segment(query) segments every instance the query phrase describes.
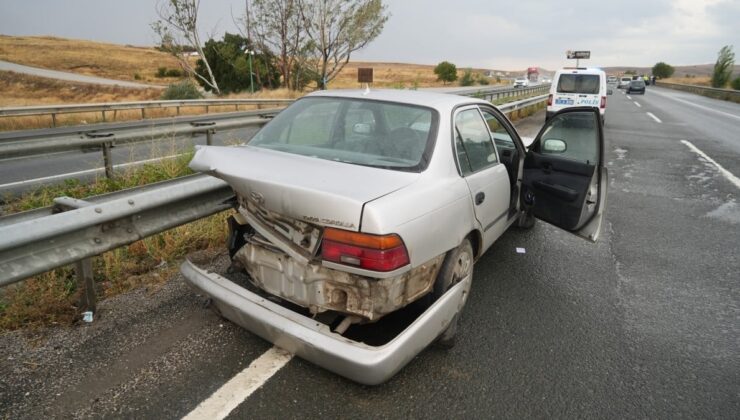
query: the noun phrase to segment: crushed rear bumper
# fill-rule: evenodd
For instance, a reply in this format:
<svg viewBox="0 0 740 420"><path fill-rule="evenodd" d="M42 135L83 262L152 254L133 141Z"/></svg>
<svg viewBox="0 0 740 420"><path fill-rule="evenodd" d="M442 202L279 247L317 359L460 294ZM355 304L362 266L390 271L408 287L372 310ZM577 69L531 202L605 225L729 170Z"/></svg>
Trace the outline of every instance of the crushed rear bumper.
<svg viewBox="0 0 740 420"><path fill-rule="evenodd" d="M185 261L180 268L187 283L198 292L210 298L223 316L266 340L313 363L354 381L368 385L377 385L388 380L441 334L464 305L472 279L467 277L449 290L402 332L385 345L376 347L348 339L331 331L328 326L283 307L241 287L225 278L197 267L189 261Z"/></svg>

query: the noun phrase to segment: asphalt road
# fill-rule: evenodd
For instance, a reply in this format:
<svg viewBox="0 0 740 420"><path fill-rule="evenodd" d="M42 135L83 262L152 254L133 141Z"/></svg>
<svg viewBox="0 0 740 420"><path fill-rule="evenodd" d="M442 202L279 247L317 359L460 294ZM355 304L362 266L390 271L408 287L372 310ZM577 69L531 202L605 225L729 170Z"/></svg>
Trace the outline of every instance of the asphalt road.
<svg viewBox="0 0 740 420"><path fill-rule="evenodd" d="M540 222L530 231L508 231L476 264L473 286L461 320L457 345L452 350L426 349L388 383L375 387L360 386L294 357L232 411L228 418L533 418L736 418L740 408L740 263L737 252L740 241L740 209L737 204L740 188L731 177L740 174L739 136L740 106L650 87L646 95L629 98L618 91L608 99L605 154L610 173L609 199L604 228L599 242L593 245ZM32 332L18 332L0 335L0 418L76 417L179 418L189 413L272 346L202 308L199 300L178 280L158 288L140 290L104 301L94 324ZM198 263L222 272L227 265L224 256L200 256ZM522 123L530 136L545 117L541 114ZM697 150L730 172L723 172Z"/></svg>
<svg viewBox="0 0 740 420"><path fill-rule="evenodd" d="M17 73L21 73L39 77L49 78L80 83L85 83L110 86L118 86L130 88L148 88L163 89L167 86L154 85L110 79L92 76L83 75L75 73L52 70L28 66L0 60L0 71L12 71Z"/></svg>

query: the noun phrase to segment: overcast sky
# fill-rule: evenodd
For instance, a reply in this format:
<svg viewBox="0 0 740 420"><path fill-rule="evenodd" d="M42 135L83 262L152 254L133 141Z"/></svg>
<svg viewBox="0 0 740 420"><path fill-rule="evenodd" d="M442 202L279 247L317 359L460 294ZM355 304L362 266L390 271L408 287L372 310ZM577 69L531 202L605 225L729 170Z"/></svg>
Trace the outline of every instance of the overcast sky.
<svg viewBox="0 0 740 420"><path fill-rule="evenodd" d="M740 0L421 0L385 0L391 15L382 34L366 48L352 56L354 60L386 61L431 64L444 60L452 61L460 67L475 67L514 70L535 66L553 69L569 64L564 57L567 49L592 51L590 66L651 66L659 60L675 65L712 63L722 45L733 44L740 57ZM0 0L0 33L8 35L50 35L136 45L154 45L154 37L149 25L156 17L154 0ZM201 0L200 32L220 35L225 31L236 31L231 15L243 13L245 0Z"/></svg>

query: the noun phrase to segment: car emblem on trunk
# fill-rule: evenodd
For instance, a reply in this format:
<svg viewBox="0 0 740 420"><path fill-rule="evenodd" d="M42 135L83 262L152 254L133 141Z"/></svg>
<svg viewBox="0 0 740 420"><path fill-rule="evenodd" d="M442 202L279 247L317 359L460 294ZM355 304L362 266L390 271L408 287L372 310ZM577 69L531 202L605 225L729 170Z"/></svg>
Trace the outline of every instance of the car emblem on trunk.
<svg viewBox="0 0 740 420"><path fill-rule="evenodd" d="M255 202L260 205L264 203L264 196L260 193L252 191L251 193L250 191L250 198Z"/></svg>

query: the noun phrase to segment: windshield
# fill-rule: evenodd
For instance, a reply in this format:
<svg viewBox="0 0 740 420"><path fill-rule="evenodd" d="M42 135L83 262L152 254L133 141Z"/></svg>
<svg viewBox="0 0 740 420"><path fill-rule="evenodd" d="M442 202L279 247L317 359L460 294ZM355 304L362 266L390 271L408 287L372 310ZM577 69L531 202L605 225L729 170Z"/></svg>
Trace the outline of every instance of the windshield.
<svg viewBox="0 0 740 420"><path fill-rule="evenodd" d="M644 82L641 80L634 80L636 81L631 81L631 86L640 87L644 86Z"/></svg>
<svg viewBox="0 0 740 420"><path fill-rule="evenodd" d="M436 130L437 115L433 110L418 106L348 98L322 98L301 99L280 113L253 138L248 145L301 155L354 164L406 171L420 171L425 169L430 157Z"/></svg>
<svg viewBox="0 0 740 420"><path fill-rule="evenodd" d="M599 76L595 74L562 74L559 79L557 90L558 93L570 93L593 94L599 94L599 84L600 86Z"/></svg>

